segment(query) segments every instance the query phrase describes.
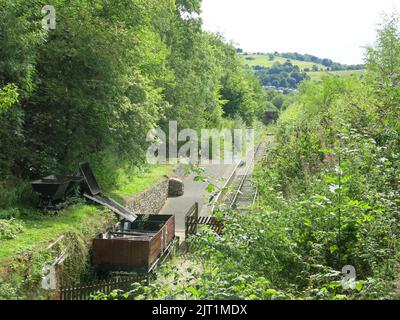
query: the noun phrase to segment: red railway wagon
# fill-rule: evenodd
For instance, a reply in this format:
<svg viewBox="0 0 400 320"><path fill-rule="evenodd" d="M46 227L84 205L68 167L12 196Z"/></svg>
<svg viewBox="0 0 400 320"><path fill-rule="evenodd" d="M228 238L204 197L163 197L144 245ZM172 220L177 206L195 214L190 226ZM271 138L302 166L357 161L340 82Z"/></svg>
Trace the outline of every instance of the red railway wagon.
<svg viewBox="0 0 400 320"><path fill-rule="evenodd" d="M175 237L175 220L173 215L138 215L138 217L134 222L122 221L113 229L99 235L93 240L93 264L103 270L108 270L129 271L139 269L149 271L161 256L169 250Z"/></svg>

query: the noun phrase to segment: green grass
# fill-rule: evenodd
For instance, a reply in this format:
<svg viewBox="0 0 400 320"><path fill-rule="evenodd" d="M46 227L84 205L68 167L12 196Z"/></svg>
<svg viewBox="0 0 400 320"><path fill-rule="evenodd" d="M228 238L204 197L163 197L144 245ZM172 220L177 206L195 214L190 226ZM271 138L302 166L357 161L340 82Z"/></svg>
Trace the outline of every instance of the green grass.
<svg viewBox="0 0 400 320"><path fill-rule="evenodd" d="M0 241L0 265L18 255L22 253L43 248L43 247L67 232L79 232L86 228L92 230L94 225L100 228L105 222L108 215L103 212L97 207L83 204L77 204L60 212L55 216L43 216L36 219L30 218L19 220L24 226L24 232L17 235L15 239ZM117 188L111 192L107 192L118 200L124 197L136 195L149 188L162 179L164 175L169 175L172 171L174 167L167 165L161 166L153 166L148 168L142 172L129 174L125 172L120 172ZM30 216L34 216L35 212L33 209ZM37 212L39 217L41 212Z"/></svg>
<svg viewBox="0 0 400 320"><path fill-rule="evenodd" d="M289 60L290 60L293 65L297 65L302 71L306 68L312 69L313 65L316 65L319 69L325 71L319 71L315 72L311 71L306 73L311 77L312 80L320 80L324 76L330 75L334 75L342 77L355 76L360 76L364 74L365 70L355 70L333 71L327 71L325 66L311 62L307 62L279 57L274 57L274 60L269 60L269 55L265 54L261 55L251 54L242 55L243 61L244 59L244 64L250 67L259 66L263 67L268 68L272 67L274 63L278 62L282 64ZM247 60L248 57L252 58L252 60Z"/></svg>
<svg viewBox="0 0 400 320"><path fill-rule="evenodd" d="M82 204L78 204L60 212L57 216L35 219L28 219L20 221L24 227L24 231L14 239L1 241L0 252L0 264L13 257L22 253L37 249L45 246L63 234L70 232L84 231L85 227L89 225L91 228L97 225L99 227L106 222L107 215L95 207Z"/></svg>
<svg viewBox="0 0 400 320"><path fill-rule="evenodd" d="M265 54L261 55L248 54L246 55L242 55L244 62L244 64L250 66L248 67L261 66L267 68L269 68L273 66L273 64L278 62L282 64L289 60L293 65L297 65L303 71L306 67L310 69L315 65L320 69L326 70L326 67L321 64L290 59L288 59L281 57L275 57L272 61L270 60L268 55ZM245 58L250 58L253 60L248 60Z"/></svg>
<svg viewBox="0 0 400 320"><path fill-rule="evenodd" d="M310 72L306 73L311 77L311 80L319 80L324 76L335 76L346 77L355 76L360 77L365 74L365 70L346 70L342 71L328 71Z"/></svg>
<svg viewBox="0 0 400 320"><path fill-rule="evenodd" d="M121 184L114 190L112 190L112 194L115 194L122 197L133 196L144 191L154 185L159 181L166 175L171 174L173 170L173 166L169 165L162 165L158 166L153 166L149 168L143 172L137 175L127 179L126 176L123 180L126 182Z"/></svg>

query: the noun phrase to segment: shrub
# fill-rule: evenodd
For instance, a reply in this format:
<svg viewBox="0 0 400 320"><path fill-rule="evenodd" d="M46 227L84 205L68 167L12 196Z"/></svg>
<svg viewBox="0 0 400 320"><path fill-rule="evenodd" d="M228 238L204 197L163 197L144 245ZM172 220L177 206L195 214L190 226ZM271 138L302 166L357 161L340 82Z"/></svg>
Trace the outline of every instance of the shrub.
<svg viewBox="0 0 400 320"><path fill-rule="evenodd" d="M12 220L0 220L0 240L8 240L16 238L18 234L22 233L24 229L23 225L15 220L11 219Z"/></svg>

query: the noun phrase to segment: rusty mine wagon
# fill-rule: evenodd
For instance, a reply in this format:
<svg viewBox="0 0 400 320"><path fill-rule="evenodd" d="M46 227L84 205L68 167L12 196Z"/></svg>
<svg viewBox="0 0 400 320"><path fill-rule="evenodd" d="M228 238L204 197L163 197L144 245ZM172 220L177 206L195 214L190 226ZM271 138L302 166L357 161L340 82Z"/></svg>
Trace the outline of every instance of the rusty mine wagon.
<svg viewBox="0 0 400 320"><path fill-rule="evenodd" d="M175 220L173 215L138 215L138 218L133 222L123 220L113 229L98 235L93 241L93 264L102 271L139 271L151 272L155 266L163 262L164 258L168 256L172 249L175 237Z"/></svg>

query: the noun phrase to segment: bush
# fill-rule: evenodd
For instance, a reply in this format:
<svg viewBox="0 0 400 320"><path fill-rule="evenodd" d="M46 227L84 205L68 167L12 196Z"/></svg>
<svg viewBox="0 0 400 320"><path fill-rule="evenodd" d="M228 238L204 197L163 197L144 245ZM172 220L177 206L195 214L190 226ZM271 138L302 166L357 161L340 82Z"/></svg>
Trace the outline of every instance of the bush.
<svg viewBox="0 0 400 320"><path fill-rule="evenodd" d="M0 184L0 210L5 212L5 209L19 207L19 208L28 207L33 207L37 205L38 201L38 196L33 190L29 182L17 182L15 183L10 182L6 183Z"/></svg>
<svg viewBox="0 0 400 320"><path fill-rule="evenodd" d="M0 220L0 240L8 240L16 238L18 234L22 233L24 229L23 225L16 221L17 220L10 219L12 220Z"/></svg>
<svg viewBox="0 0 400 320"><path fill-rule="evenodd" d="M14 218L19 218L21 217L21 213L19 209L15 208L10 208L6 209L0 209L0 219L7 220Z"/></svg>

